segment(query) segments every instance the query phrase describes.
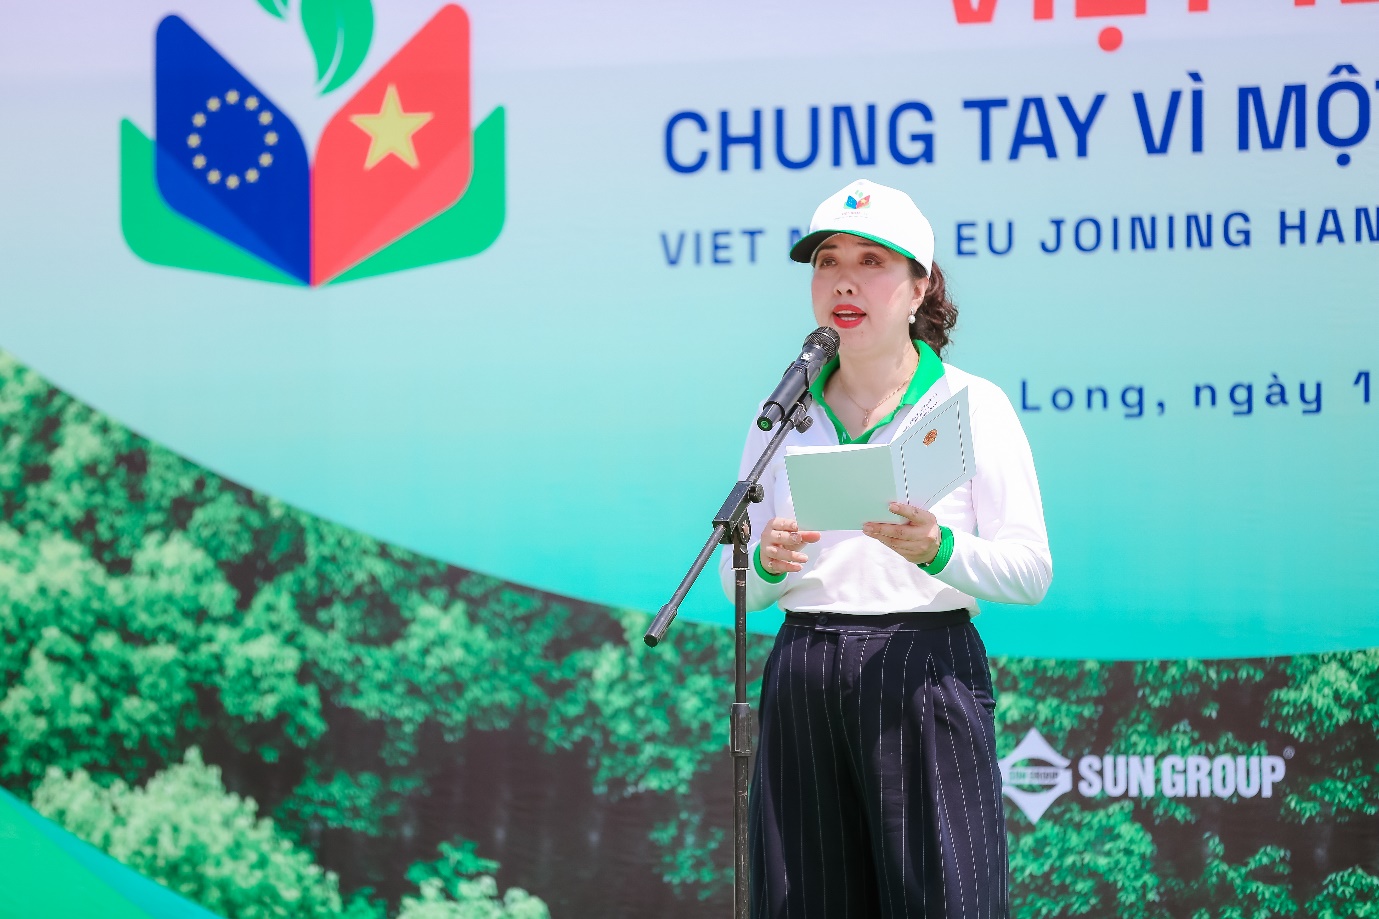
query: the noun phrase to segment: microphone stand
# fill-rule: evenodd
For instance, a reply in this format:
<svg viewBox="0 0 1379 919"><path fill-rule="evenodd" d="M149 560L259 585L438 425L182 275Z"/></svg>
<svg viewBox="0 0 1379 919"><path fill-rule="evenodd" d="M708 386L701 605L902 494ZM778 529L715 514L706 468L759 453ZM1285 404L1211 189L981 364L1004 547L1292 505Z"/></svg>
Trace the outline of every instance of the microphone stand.
<svg viewBox="0 0 1379 919"><path fill-rule="evenodd" d="M745 479L737 482L713 520L713 532L667 604L661 608L643 638L653 648L662 641L685 596L719 545L732 543L735 584L735 694L730 713L730 749L734 767L734 919L747 919L749 911L748 817L749 765L756 722L746 696L746 583L749 561L747 549L751 534L749 504L763 501L764 494L759 479L791 429L805 431L813 422L808 413L813 397L807 391L790 411Z"/></svg>

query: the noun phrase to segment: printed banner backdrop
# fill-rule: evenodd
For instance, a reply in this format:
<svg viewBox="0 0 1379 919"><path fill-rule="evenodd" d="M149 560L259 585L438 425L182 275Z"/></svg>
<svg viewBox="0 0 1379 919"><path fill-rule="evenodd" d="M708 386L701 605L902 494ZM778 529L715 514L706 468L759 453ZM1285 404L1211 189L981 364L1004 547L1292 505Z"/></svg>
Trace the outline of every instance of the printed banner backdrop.
<svg viewBox="0 0 1379 919"><path fill-rule="evenodd" d="M1252 915L1362 916L1379 897L1379 621L1370 548L1379 536L1379 380L1379 3L1350 0L909 0L850 12L822 4L571 4L360 0L141 1L6 10L0 35L0 290L0 489L6 512L0 536L0 775L7 825L86 854L62 828L220 916L295 915L694 915L727 902L729 779L723 750L731 609L711 575L692 592L668 645L648 652L638 636L684 572L728 488L755 408L811 327L807 271L784 256L821 199L859 176L907 189L931 218L961 314L950 362L999 383L1017 409L1035 454L1055 558L1053 589L1037 609L985 604L977 624L996 660L1018 914L1176 916L1246 904ZM90 858L4 878L57 905ZM180 856L154 855L168 832L192 840ZM775 611L753 615L754 630L774 632Z"/></svg>

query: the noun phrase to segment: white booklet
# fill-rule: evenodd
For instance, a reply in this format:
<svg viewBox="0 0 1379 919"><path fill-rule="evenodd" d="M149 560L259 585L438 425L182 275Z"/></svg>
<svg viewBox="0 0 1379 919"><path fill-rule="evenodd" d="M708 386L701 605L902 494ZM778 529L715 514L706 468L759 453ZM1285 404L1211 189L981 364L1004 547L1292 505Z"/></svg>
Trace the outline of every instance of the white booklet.
<svg viewBox="0 0 1379 919"><path fill-rule="evenodd" d="M968 418L967 388L963 388L928 413L909 419L890 442L818 447L792 446L786 448L785 463L795 514L800 530L859 530L868 521L888 522L895 519L887 507L892 500L928 509L975 474Z"/></svg>

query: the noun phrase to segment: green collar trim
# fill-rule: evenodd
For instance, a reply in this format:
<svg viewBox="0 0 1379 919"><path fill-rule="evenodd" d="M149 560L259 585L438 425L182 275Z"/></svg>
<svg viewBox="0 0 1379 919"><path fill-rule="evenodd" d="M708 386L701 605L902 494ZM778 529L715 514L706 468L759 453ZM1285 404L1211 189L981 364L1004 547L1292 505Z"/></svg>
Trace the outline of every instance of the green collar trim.
<svg viewBox="0 0 1379 919"><path fill-rule="evenodd" d="M846 429L825 400L823 394L827 383L840 364L840 359L836 356L825 365L810 386L810 393L833 424L840 445L867 443L871 435L880 428L890 423L901 409L914 405L943 375L943 364L937 355L927 343L921 340L914 340L913 344L920 358L918 365L900 402L896 408L855 439L850 437Z"/></svg>

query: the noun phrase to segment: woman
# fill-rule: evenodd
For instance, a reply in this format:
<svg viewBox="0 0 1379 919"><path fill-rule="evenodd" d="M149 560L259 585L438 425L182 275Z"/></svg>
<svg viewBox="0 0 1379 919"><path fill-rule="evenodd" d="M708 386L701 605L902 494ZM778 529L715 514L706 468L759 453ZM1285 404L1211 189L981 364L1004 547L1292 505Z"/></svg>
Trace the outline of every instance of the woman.
<svg viewBox="0 0 1379 919"><path fill-rule="evenodd" d="M861 531L799 531L781 456L763 474L765 501L752 507L753 563L748 578L749 609L778 604L788 612L763 674L757 765L751 789L752 908L754 917L1005 917L1009 913L1005 827L993 719L995 703L985 649L971 622L979 599L1031 605L1043 599L1053 570L1029 444L1009 401L996 385L940 362L957 316L933 257L935 236L927 220L904 192L858 180L823 202L790 257L813 265L812 298L815 322L838 330L840 351L814 382L813 425L786 438L787 446L887 442L912 413L923 413L966 386L976 473L974 478L929 509L892 503ZM752 426L743 455L743 475L755 463L770 436ZM731 596L730 555L719 560L724 586Z"/></svg>

